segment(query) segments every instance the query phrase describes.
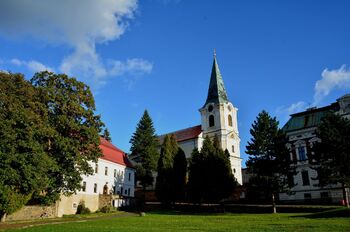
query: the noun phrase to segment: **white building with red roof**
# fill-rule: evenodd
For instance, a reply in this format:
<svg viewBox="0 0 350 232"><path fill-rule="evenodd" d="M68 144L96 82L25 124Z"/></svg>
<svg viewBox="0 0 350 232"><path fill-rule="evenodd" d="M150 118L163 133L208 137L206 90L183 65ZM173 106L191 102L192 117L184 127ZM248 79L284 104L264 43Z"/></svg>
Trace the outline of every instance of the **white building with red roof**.
<svg viewBox="0 0 350 232"><path fill-rule="evenodd" d="M61 200L57 203L57 212L58 216L62 216L64 214L76 214L77 206L83 201L88 208L92 211L98 210L104 204L100 201L110 201L110 205L117 207L128 203L129 200L134 197L135 177L135 171L125 152L124 152L102 137L100 139L100 148L103 155L99 158L97 163L91 162L91 166L94 170L94 175L82 176L82 189L72 196L61 196Z"/></svg>

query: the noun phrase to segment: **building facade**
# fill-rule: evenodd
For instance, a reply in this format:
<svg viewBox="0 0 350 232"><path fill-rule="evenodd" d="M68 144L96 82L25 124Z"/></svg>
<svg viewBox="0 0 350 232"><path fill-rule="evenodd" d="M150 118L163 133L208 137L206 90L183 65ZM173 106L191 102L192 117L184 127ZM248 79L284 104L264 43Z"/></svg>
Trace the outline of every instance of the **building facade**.
<svg viewBox="0 0 350 232"><path fill-rule="evenodd" d="M350 119L350 93L336 100L336 102L321 108L310 108L305 111L294 114L292 114L288 122L284 125L283 130L285 131L289 141L287 147L291 150L290 159L296 162L297 166L297 173L294 177L294 182L296 185L292 190L292 194L281 193L279 196L281 201L302 202L309 202L340 203L343 197L341 185L331 185L323 187L318 187L317 171L311 168L309 161L309 156L313 144L319 140L316 136L316 131L321 122L322 117L329 112L333 112L342 116L343 117Z"/></svg>
<svg viewBox="0 0 350 232"><path fill-rule="evenodd" d="M187 158L190 158L193 149L201 149L204 138L208 136L211 138L217 137L223 150L228 150L230 154L230 159L232 170L232 172L239 183L242 184L241 163L242 159L240 157L240 139L238 131L237 114L238 109L229 101L224 85L224 83L217 63L216 54L214 57L210 79L207 98L204 105L199 110L201 117L201 124L196 126L168 133L166 134L174 134L180 147L184 150ZM161 144L165 135L159 137L160 142Z"/></svg>
<svg viewBox="0 0 350 232"><path fill-rule="evenodd" d="M104 138L100 138L100 146L103 156L99 158L97 163L91 162L89 163L94 170L94 175L82 176L82 189L72 196L64 196L62 195L60 200L57 204L57 216L61 216L65 214L75 214L78 206L83 200L86 206L92 211L96 211L104 204L109 204L115 207L119 207L128 204L130 199L134 197L135 170L125 153Z"/></svg>

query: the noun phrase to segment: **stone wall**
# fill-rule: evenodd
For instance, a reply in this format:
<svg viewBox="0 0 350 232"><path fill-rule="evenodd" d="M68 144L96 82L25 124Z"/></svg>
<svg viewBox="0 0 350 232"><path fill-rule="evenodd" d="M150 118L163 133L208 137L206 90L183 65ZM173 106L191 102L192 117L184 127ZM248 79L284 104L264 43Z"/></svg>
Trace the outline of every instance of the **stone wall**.
<svg viewBox="0 0 350 232"><path fill-rule="evenodd" d="M105 195L107 194L100 194L99 197L99 206L98 204L99 209L100 209L105 206L111 206L112 204L112 202L113 198L111 194Z"/></svg>
<svg viewBox="0 0 350 232"><path fill-rule="evenodd" d="M6 220L8 221L21 220L28 220L42 218L52 218L57 217L57 209L56 205L50 206L41 206L36 205L32 206L25 206L18 211L12 214L7 216Z"/></svg>

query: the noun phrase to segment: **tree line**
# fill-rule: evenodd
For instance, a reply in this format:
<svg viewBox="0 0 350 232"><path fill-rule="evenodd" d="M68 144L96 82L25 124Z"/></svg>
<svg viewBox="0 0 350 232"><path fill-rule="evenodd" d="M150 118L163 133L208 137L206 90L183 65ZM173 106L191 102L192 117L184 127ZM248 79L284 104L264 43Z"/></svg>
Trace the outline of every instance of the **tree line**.
<svg viewBox="0 0 350 232"><path fill-rule="evenodd" d="M160 147L152 121L147 111L145 111L130 141L132 145L131 154L139 154L141 158L140 163L137 167L137 176L144 189L152 183L156 175L156 196L165 206L177 201L186 201L195 203L212 202L217 202L231 195L237 185L231 170L228 150L224 151L220 148L218 139L206 137L200 150L194 149L189 160L186 160L184 153L178 145L174 135L166 135ZM282 129L280 129L278 120L264 110L259 113L250 130L251 138L246 147L246 152L249 156L246 165L251 175L247 192L249 198L270 198L273 207L273 212L276 212L276 200L280 192L292 193L292 189L296 184L293 177L297 174L297 163L290 158L290 149L287 148L288 138ZM350 150L349 145L350 137L350 125L349 120L331 112L323 118L316 135L321 140L314 144L312 151L308 153L310 166L317 171L319 181L318 186L324 186L328 184L342 183L345 203L347 198L345 189L350 185L349 177L350 171Z"/></svg>
<svg viewBox="0 0 350 232"><path fill-rule="evenodd" d="M137 155L141 158L138 166L137 164L137 177L144 189L153 184L154 176L156 176L155 192L158 199L162 204L167 206L173 203L187 201L198 203L209 202L214 203L230 196L237 184L236 180L233 175L229 158L229 152L221 149L218 138L214 138L204 137L203 145L200 150L194 149L190 158L186 159L184 151L179 146L174 134L164 135L163 141L159 141L155 133L152 121L146 109L130 141L131 145L131 155Z"/></svg>

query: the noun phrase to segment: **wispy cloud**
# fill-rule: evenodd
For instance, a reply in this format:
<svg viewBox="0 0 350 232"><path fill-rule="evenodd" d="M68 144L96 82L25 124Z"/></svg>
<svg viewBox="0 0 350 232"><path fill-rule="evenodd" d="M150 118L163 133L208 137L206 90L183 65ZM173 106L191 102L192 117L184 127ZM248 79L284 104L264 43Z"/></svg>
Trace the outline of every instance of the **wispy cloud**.
<svg viewBox="0 0 350 232"><path fill-rule="evenodd" d="M10 60L10 63L17 66L23 66L25 67L29 70L33 72L47 71L51 71L54 72L54 69L50 67L46 66L40 62L33 60L28 61L20 60L15 58Z"/></svg>
<svg viewBox="0 0 350 232"><path fill-rule="evenodd" d="M40 0L30 0L26 1L18 0L0 1L0 35L10 37L25 38L28 36L48 43L59 44L67 46L71 49L71 53L67 54L62 60L57 70L77 77L82 77L86 81L96 86L100 86L104 84L114 71L114 67L112 67L96 52L96 45L100 44L104 44L117 39L124 33L130 22L133 18L138 6L137 0L67 0L63 1L49 0L44 1ZM147 64L147 61L141 62L137 59L129 59L132 61L137 61L133 67L129 62L113 61L116 63L120 62L119 67L120 70L139 70L143 73L149 73L153 65L141 67L143 64ZM27 63L24 64L33 70L45 67L45 65L40 63ZM16 65L23 65L21 62Z"/></svg>

